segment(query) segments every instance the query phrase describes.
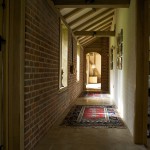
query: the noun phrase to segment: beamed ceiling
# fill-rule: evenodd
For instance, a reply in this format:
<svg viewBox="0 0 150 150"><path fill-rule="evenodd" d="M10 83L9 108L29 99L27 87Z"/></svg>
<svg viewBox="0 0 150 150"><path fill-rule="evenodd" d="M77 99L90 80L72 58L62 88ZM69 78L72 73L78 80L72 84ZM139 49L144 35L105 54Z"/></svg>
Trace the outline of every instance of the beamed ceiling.
<svg viewBox="0 0 150 150"><path fill-rule="evenodd" d="M84 47L93 42L99 37L106 37L115 36L115 31L111 31L111 28L113 24L115 12L116 8L128 8L130 4L130 0L53 0L55 6L60 12L60 13L66 22L73 32L73 33L76 37L79 43Z"/></svg>

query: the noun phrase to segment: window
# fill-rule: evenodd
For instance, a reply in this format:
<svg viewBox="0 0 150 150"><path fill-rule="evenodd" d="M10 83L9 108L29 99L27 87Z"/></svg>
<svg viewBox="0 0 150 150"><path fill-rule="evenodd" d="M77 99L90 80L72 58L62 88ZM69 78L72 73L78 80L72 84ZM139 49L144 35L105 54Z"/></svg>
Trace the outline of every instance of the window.
<svg viewBox="0 0 150 150"><path fill-rule="evenodd" d="M59 87L60 89L66 87L67 87L68 77L68 30L64 23L61 20L60 27L60 66L59 70L60 68L59 73Z"/></svg>
<svg viewBox="0 0 150 150"><path fill-rule="evenodd" d="M77 45L77 81L81 80L80 79L80 45Z"/></svg>

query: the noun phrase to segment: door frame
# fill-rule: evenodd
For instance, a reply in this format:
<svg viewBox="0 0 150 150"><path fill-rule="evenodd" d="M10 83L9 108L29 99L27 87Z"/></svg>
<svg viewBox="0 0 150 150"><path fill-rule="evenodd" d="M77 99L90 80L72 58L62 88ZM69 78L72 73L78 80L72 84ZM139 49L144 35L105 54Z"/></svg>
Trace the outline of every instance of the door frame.
<svg viewBox="0 0 150 150"><path fill-rule="evenodd" d="M1 48L0 55L0 146L3 146L4 138L4 116L3 111L4 113L3 109L4 109L3 105L4 101L3 96L3 54L2 56L4 49L4 45L2 41L0 41L1 42L0 45L0 50ZM3 4L3 0L0 0L0 35L3 40L4 36L3 34L4 23L4 11Z"/></svg>
<svg viewBox="0 0 150 150"><path fill-rule="evenodd" d="M93 52L97 53L101 55L101 59L102 59L101 49L99 48L85 48L84 51L83 58L84 62L84 66L83 75L84 83L83 90L86 91L87 90L86 87L86 83L87 85L86 80L86 55L91 52ZM103 61L101 61L101 62L102 62ZM102 72L101 71L101 73L102 73Z"/></svg>
<svg viewBox="0 0 150 150"><path fill-rule="evenodd" d="M147 145L147 115L148 97L148 55L149 57L148 39L149 35L148 34L148 0L144 0L142 1L140 0L136 0L136 90L135 97L136 95L135 104L135 111L134 130L134 142L137 144L142 144Z"/></svg>
<svg viewBox="0 0 150 150"><path fill-rule="evenodd" d="M12 150L16 149L20 150L24 150L24 62L25 40L25 0L5 0L6 4L6 49L4 53L4 57L5 61L4 66L5 66L4 70L5 74L4 85L4 89L5 111L4 109L5 115L5 141L4 145L6 150Z"/></svg>

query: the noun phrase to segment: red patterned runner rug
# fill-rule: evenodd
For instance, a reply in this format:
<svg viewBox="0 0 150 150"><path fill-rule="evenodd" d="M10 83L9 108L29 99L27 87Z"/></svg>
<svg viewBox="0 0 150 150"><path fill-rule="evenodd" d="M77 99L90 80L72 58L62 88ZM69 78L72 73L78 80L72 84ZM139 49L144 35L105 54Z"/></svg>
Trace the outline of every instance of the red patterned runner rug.
<svg viewBox="0 0 150 150"><path fill-rule="evenodd" d="M115 106L111 105L97 105L99 106L92 105L88 106L84 105L77 105L73 107L72 108L61 124L63 126L81 127L99 127L116 128L125 128L125 126L116 109Z"/></svg>

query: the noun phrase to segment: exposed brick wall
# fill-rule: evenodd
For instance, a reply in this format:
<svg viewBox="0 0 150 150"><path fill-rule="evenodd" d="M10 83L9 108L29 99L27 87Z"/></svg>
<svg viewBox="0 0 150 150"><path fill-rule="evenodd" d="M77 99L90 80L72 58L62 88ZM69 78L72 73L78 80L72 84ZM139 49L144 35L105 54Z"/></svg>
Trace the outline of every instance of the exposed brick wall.
<svg viewBox="0 0 150 150"><path fill-rule="evenodd" d="M26 13L25 20L26 18L25 27L25 76L25 109L24 107L25 114L24 118L25 130L25 150L33 150L35 146L38 142L46 133L50 127L54 124L56 120L64 111L76 98L82 92L83 88L83 71L81 71L80 78L81 79L79 83L76 82L76 74L72 74L68 73L68 88L66 91L59 93L59 44L59 18L55 12L50 7L45 0L26 0ZM72 59L71 34L69 33L69 54L68 72ZM74 39L74 63L76 66L76 42ZM81 59L81 70L83 70L83 59ZM83 52L81 49L81 58L83 58Z"/></svg>
<svg viewBox="0 0 150 150"><path fill-rule="evenodd" d="M102 38L99 38L95 41L84 48L84 69L85 67L86 69L86 64L85 64L86 62L85 57L86 59L86 54L90 52L96 52L100 54L101 56L102 63L101 68L101 88L102 92L107 93L109 93L109 38L105 37L100 37ZM85 75L85 68L84 70L84 83L86 80Z"/></svg>

